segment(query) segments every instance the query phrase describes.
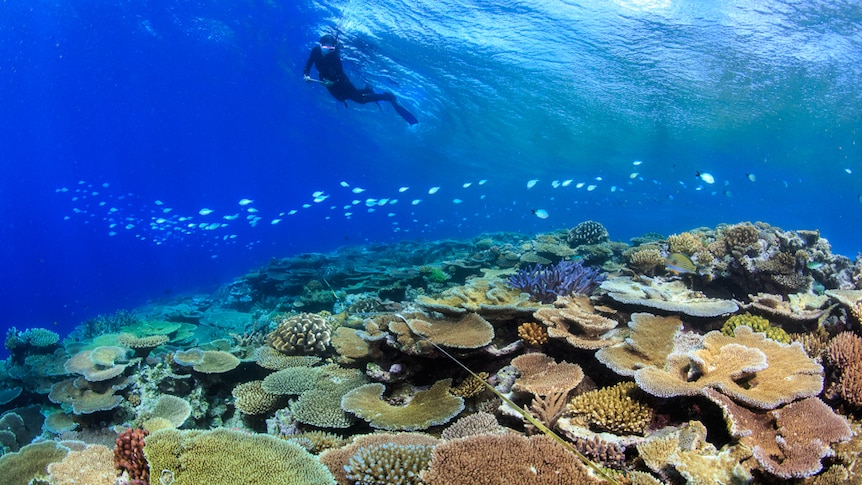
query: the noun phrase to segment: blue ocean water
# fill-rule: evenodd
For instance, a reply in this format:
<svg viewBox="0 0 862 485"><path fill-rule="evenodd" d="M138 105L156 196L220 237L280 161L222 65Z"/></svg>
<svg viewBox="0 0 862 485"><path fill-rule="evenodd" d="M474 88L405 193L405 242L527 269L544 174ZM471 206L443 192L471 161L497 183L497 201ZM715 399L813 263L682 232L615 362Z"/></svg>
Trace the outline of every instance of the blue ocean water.
<svg viewBox="0 0 862 485"><path fill-rule="evenodd" d="M455 2L438 0L183 2L48 2L36 0L0 4L0 155L0 222L2 326L47 327L63 332L95 315L137 306L147 300L212 289L272 258L366 242L470 237L485 231L543 232L597 219L619 241L651 231L667 234L725 222L760 220L788 229L820 229L835 251L853 258L862 246L862 146L862 7L851 1L720 1L668 0ZM421 122L411 128L386 104L343 107L320 86L302 82L303 63L320 34L338 31L346 70L355 83L393 91Z"/></svg>

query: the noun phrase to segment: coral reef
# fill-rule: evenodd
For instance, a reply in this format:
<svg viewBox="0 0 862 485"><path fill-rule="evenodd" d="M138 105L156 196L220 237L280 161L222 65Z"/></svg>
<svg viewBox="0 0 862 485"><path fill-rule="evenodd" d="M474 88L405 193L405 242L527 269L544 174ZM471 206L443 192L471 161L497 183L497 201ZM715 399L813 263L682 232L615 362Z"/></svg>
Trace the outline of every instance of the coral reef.
<svg viewBox="0 0 862 485"><path fill-rule="evenodd" d="M596 309L587 297L582 296L560 297L554 303L553 308L542 308L536 311L533 315L537 320L547 326L548 337L555 339L562 339L575 348L586 349L596 349L608 346L619 341L607 333L618 325L617 321L596 313Z"/></svg>
<svg viewBox="0 0 862 485"><path fill-rule="evenodd" d="M367 421L373 427L386 430L404 430L409 431L424 430L431 426L445 424L465 409L463 399L449 393L450 378L435 382L429 389L416 392L404 406L394 406L386 402L382 397L386 387L379 383L366 384L350 391L342 397L341 405L343 409Z"/></svg>
<svg viewBox="0 0 862 485"><path fill-rule="evenodd" d="M608 297L615 301L626 305L639 306L696 317L715 317L735 313L738 309L738 305L734 301L707 297L702 293L688 289L683 282L678 280L667 282L656 279L647 279L643 276L639 282L627 277L618 277L605 281L600 285L600 289L605 291Z"/></svg>
<svg viewBox="0 0 862 485"><path fill-rule="evenodd" d="M530 295L531 299L543 303L552 303L558 296L568 296L574 294L589 294L604 280L604 276L595 268L584 267L582 261L568 261L564 260L550 266L536 265L522 269L509 277L508 282L512 287Z"/></svg>

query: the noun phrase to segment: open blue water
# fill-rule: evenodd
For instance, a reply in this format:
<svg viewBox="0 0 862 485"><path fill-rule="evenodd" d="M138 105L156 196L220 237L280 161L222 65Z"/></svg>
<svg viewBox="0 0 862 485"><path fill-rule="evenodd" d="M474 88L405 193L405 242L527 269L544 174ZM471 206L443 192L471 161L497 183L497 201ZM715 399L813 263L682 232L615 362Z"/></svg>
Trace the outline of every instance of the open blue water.
<svg viewBox="0 0 862 485"><path fill-rule="evenodd" d="M539 232L571 226L588 219L600 221L618 241L653 230L665 234L726 222L760 220L789 229L820 229L836 251L853 258L862 247L862 7L856 1L700 1L696 0L528 1L353 0L333 2L285 1L30 1L0 3L0 251L0 326L41 326L66 331L84 319L173 294L210 290L269 259L365 242L474 236L483 231ZM319 35L339 30L344 62L355 83L393 91L421 122L410 128L387 104L343 107L319 85L302 82L302 65ZM547 210L548 219L535 217L533 211Z"/></svg>

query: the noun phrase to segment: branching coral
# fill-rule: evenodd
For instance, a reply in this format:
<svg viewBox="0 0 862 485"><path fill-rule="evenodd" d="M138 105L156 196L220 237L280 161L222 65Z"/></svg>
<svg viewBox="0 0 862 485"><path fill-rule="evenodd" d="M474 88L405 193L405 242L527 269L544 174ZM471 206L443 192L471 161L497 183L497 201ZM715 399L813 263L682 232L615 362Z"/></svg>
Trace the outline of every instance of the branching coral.
<svg viewBox="0 0 862 485"><path fill-rule="evenodd" d="M526 322L518 326L518 337L528 345L533 346L541 346L548 342L548 334L545 327L534 322Z"/></svg>
<svg viewBox="0 0 862 485"><path fill-rule="evenodd" d="M654 414L653 409L636 398L637 388L634 382L626 381L610 387L587 392L574 397L567 406L569 412L599 431L608 431L618 434L643 434L650 423Z"/></svg>
<svg viewBox="0 0 862 485"><path fill-rule="evenodd" d="M486 412L477 412L477 413L464 416L460 418L446 428L441 434L441 438L445 440L450 440L463 437L476 435L503 434L509 432L508 428L501 426L494 415Z"/></svg>
<svg viewBox="0 0 862 485"><path fill-rule="evenodd" d="M146 483L149 479L149 466L144 453L145 439L150 433L146 430L130 428L116 436L116 444L113 454L113 461L116 469L127 474L131 480L141 480Z"/></svg>
<svg viewBox="0 0 862 485"><path fill-rule="evenodd" d="M574 294L589 294L606 278L598 269L583 266L583 261L577 261L561 261L554 265L548 266L536 265L522 269L510 276L508 281L511 286L522 292L528 293L533 300L543 303L551 303L559 296L566 296Z"/></svg>
<svg viewBox="0 0 862 485"><path fill-rule="evenodd" d="M423 444L409 444L383 443L360 448L344 467L348 481L356 484L377 485L399 484L404 485L425 485L419 477L430 461L433 445Z"/></svg>
<svg viewBox="0 0 862 485"><path fill-rule="evenodd" d="M388 445L403 447L417 446L422 447L432 447L440 443L438 439L426 434L418 433L402 433L394 434L381 432L372 434L356 436L350 444L341 448L327 450L320 456L320 460L332 473L340 485L353 485L366 482L348 479L346 469L354 458L364 449ZM387 473L387 469L380 469L379 474ZM403 483L400 481L386 482L387 483Z"/></svg>
<svg viewBox="0 0 862 485"><path fill-rule="evenodd" d="M669 253L680 253L691 256L703 247L703 241L697 236L688 232L682 232L684 233L670 235L667 239Z"/></svg>

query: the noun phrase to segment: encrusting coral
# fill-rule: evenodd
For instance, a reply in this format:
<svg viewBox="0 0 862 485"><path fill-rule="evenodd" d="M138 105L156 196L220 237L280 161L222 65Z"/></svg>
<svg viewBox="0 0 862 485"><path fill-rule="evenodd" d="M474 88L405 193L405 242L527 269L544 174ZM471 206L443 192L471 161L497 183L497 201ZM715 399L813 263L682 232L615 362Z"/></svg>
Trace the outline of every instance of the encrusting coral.
<svg viewBox="0 0 862 485"><path fill-rule="evenodd" d="M144 452L152 470L168 470L173 476L173 485L199 485L205 483L209 485L270 485L275 484L332 485L336 483L330 472L313 456L300 445L266 435L219 428L208 431L189 430L185 431L168 429L155 432L147 438Z"/></svg>
<svg viewBox="0 0 862 485"><path fill-rule="evenodd" d="M382 399L385 388L384 384L374 383L361 386L345 394L341 402L342 409L367 421L372 427L387 430L402 430L413 431L427 429L428 427L447 423L464 409L464 402L462 398L449 393L451 379L444 379L433 384L429 389L416 392L404 406L393 406Z"/></svg>

